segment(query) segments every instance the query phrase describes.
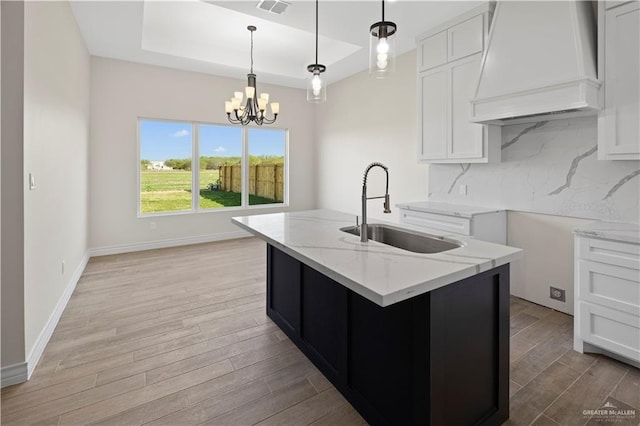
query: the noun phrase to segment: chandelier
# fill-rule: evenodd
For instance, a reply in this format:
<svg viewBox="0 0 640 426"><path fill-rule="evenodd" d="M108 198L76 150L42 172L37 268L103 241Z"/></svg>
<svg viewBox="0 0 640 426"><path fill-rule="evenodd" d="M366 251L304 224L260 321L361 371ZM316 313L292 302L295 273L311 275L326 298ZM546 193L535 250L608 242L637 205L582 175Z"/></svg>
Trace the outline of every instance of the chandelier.
<svg viewBox="0 0 640 426"><path fill-rule="evenodd" d="M247 27L251 34L251 64L250 73L247 74L248 82L244 95L241 91L234 92L234 97L229 101L225 101L225 111L230 122L236 124L246 125L252 122L258 125L267 124L271 124L276 121L279 111L279 103L273 101L270 105L273 118L268 120L265 113L269 100L269 93L261 93L259 97L256 88L256 76L253 71L253 33L257 28L254 26ZM246 93L246 104L242 107L243 97Z"/></svg>
<svg viewBox="0 0 640 426"><path fill-rule="evenodd" d="M390 37L396 33L397 27L395 22L385 21L385 7L384 0L382 0L382 20L371 25L370 28L370 34L369 73L373 76L380 79L384 78L394 71L395 65L395 50L394 46L395 42L395 38Z"/></svg>

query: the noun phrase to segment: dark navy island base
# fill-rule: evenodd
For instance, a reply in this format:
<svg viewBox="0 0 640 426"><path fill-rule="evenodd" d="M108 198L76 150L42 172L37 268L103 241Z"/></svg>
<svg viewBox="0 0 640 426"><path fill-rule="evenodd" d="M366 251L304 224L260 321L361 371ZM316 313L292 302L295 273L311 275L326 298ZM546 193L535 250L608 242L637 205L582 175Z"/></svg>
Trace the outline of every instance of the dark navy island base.
<svg viewBox="0 0 640 426"><path fill-rule="evenodd" d="M334 385L371 425L500 425L509 418L509 264L504 265L386 307L381 307L269 244L267 250L267 314Z"/></svg>

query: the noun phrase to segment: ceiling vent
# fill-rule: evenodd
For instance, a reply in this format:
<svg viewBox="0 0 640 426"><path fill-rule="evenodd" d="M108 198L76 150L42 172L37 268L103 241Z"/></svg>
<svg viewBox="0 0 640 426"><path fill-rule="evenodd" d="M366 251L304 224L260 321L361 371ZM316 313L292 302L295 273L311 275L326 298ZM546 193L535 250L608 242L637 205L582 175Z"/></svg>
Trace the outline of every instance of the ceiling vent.
<svg viewBox="0 0 640 426"><path fill-rule="evenodd" d="M280 0L260 0L256 7L263 10L276 14L280 15L286 10L290 3Z"/></svg>

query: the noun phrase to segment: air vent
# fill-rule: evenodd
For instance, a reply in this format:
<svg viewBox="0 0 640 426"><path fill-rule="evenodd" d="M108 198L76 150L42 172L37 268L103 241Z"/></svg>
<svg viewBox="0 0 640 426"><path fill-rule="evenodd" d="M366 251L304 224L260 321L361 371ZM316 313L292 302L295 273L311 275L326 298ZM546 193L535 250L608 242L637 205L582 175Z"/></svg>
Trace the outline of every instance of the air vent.
<svg viewBox="0 0 640 426"><path fill-rule="evenodd" d="M276 14L282 14L290 4L290 3L280 0L260 0L256 7L263 10Z"/></svg>

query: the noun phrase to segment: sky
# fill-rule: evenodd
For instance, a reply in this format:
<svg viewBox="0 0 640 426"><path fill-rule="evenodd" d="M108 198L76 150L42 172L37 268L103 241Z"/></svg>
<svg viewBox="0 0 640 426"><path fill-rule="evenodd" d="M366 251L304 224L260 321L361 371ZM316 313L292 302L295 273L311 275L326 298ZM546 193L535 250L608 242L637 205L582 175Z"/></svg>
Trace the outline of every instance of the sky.
<svg viewBox="0 0 640 426"><path fill-rule="evenodd" d="M162 161L171 158L191 158L192 123L142 120L140 124L140 135L141 159ZM201 124L199 128L200 138L200 156L221 156L240 157L242 153L242 127L225 125L209 125ZM249 154L258 156L266 155L285 156L285 131L280 129L248 128Z"/></svg>

